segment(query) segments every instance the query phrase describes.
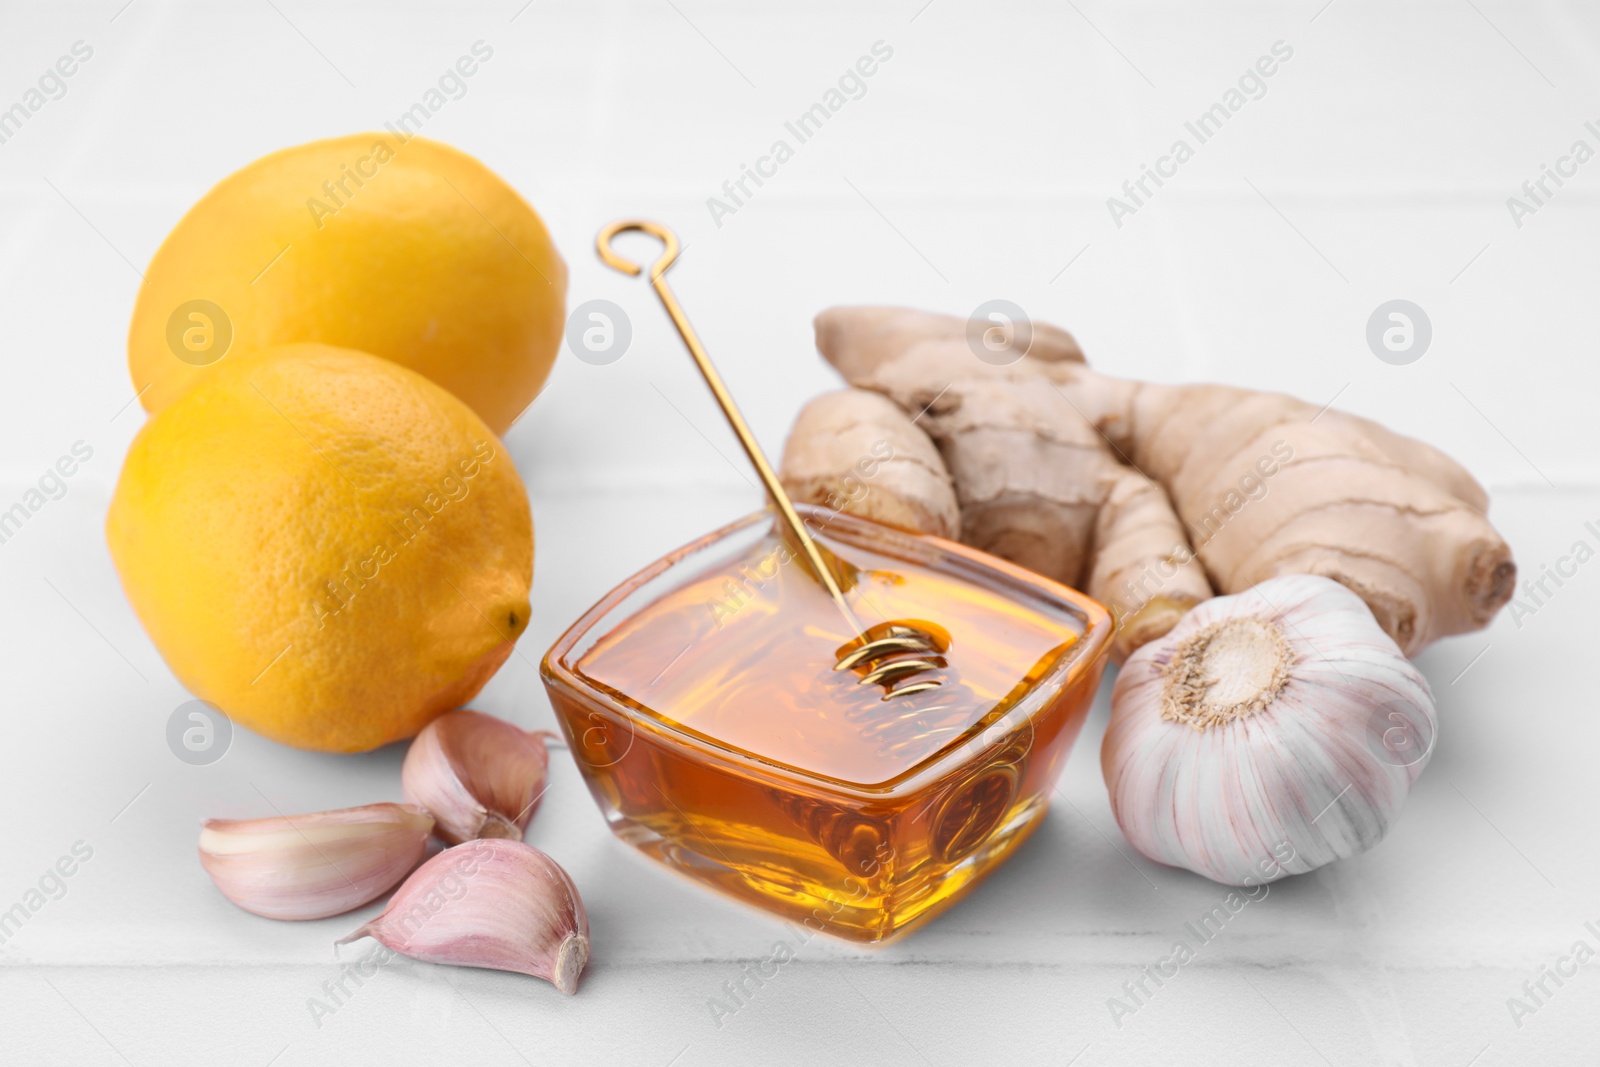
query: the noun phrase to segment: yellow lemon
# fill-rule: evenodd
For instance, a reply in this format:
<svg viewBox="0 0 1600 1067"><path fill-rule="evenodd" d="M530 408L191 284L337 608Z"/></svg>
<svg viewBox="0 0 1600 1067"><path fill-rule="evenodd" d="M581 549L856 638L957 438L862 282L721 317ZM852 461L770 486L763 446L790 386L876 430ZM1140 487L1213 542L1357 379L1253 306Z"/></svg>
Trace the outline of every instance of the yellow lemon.
<svg viewBox="0 0 1600 1067"><path fill-rule="evenodd" d="M187 688L253 730L290 745L327 751L361 751L413 735L434 717L471 699L506 659L528 622L533 558L532 522L523 484L502 444L467 406L417 373L368 354L320 345L294 345L223 364L148 422L130 447L107 517L108 544L129 600L172 671Z"/></svg>
<svg viewBox="0 0 1600 1067"><path fill-rule="evenodd" d="M479 161L436 141L374 132L314 142L267 155L224 179L191 208L154 255L139 292L129 332L129 367L145 409L158 412L228 357L278 344L316 342L356 349L395 361L424 375L464 400L498 434L503 434L544 384L564 332L566 269L539 217L515 191Z"/></svg>

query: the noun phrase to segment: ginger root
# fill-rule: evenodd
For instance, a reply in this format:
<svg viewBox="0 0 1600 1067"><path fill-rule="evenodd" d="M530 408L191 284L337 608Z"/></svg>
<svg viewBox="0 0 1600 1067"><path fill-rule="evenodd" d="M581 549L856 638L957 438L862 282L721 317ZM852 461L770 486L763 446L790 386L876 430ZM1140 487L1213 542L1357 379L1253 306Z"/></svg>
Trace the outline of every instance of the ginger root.
<svg viewBox="0 0 1600 1067"><path fill-rule="evenodd" d="M1514 591L1515 567L1508 547L1486 520L1487 495L1465 470L1435 449L1362 419L1281 395L1221 385L1159 385L1112 378L1090 370L1070 333L1036 324L1027 356L1005 367L985 363L968 347L964 319L902 309L835 307L817 316L817 347L855 389L834 397L854 397L861 389L884 395L938 447L959 506L961 540L1085 590L1111 608L1119 623L1115 658L1170 630L1183 613L1213 592L1238 593L1276 575L1310 572L1340 581L1359 595L1408 656L1441 637L1484 627ZM906 500L931 500L929 484L886 470L867 495L897 502L846 503L857 514L898 514L900 524L940 534ZM792 489L807 483L800 473L829 463L818 419L801 419L785 448L785 481Z"/></svg>

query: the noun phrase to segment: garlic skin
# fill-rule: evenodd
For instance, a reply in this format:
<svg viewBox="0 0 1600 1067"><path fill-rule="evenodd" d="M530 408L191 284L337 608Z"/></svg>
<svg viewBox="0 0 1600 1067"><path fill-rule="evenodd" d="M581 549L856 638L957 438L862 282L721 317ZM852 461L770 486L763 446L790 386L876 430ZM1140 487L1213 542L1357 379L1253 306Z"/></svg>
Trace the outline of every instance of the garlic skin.
<svg viewBox="0 0 1600 1067"><path fill-rule="evenodd" d="M203 819L199 842L200 863L227 899L247 911L272 919L305 920L332 917L370 902L397 884L422 858L434 821L426 811L412 806L384 803L318 813L247 820Z"/></svg>
<svg viewBox="0 0 1600 1067"><path fill-rule="evenodd" d="M506 838L520 840L545 789L549 755L541 734L524 731L506 721L471 710L457 710L438 717L420 732L407 752L402 769L402 788L406 800L429 811L436 820L435 833L451 845L479 838Z"/></svg>
<svg viewBox="0 0 1600 1067"><path fill-rule="evenodd" d="M589 929L586 911L570 876L546 854L519 841L485 838L447 849L423 864L394 895L383 913L335 943L341 945L370 936L396 952L427 962L511 971L545 979L565 994L573 994L589 957Z"/></svg>
<svg viewBox="0 0 1600 1067"><path fill-rule="evenodd" d="M1319 575L1293 575L1268 580L1239 595L1214 598L1191 610L1170 633L1133 653L1117 677L1101 762L1114 813L1129 843L1150 860L1194 871L1226 885L1257 885L1368 850L1384 836L1431 752L1438 724L1429 686L1355 593Z"/></svg>

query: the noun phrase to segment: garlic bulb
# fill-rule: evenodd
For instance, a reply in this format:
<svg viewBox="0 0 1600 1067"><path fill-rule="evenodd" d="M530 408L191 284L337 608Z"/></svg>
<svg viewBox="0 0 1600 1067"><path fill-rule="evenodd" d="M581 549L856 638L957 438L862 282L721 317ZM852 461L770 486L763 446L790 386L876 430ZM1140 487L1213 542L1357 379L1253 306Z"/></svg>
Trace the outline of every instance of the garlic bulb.
<svg viewBox="0 0 1600 1067"><path fill-rule="evenodd" d="M1355 593L1332 580L1308 574L1271 579L1241 594L1207 600L1186 615L1168 635L1140 648L1124 665L1114 687L1112 715L1102 747L1102 768L1118 823L1136 850L1154 861L1191 870L1228 885L1254 885L1366 851L1384 836L1431 752L1437 722L1429 686Z"/></svg>
<svg viewBox="0 0 1600 1067"><path fill-rule="evenodd" d="M520 842L498 839L482 839L445 850L426 862L404 883L380 915L335 943L341 945L369 936L397 952L428 962L514 971L549 980L564 994L572 994L589 958L589 928L585 909L570 876L546 854Z"/></svg>
<svg viewBox="0 0 1600 1067"><path fill-rule="evenodd" d="M435 833L450 845L482 837L521 839L545 788L549 756L543 738L495 717L468 710L457 710L438 717L421 731L408 750L402 769L402 787L406 800L429 811L436 819Z"/></svg>
<svg viewBox="0 0 1600 1067"><path fill-rule="evenodd" d="M224 895L241 908L267 918L297 920L316 919L336 915L368 903L398 883L421 860L434 819L422 809L389 802L327 812L246 820L204 819L199 840L200 863Z"/></svg>

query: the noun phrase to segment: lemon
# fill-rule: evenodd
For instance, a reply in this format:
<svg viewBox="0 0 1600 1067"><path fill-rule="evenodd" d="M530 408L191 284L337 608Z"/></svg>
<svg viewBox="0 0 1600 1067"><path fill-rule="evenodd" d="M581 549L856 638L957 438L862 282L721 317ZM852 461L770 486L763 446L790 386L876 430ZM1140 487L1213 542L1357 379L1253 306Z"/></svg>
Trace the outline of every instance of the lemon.
<svg viewBox="0 0 1600 1067"><path fill-rule="evenodd" d="M146 410L157 413L222 361L275 344L317 342L370 352L416 370L467 402L497 434L503 434L544 383L563 335L566 269L539 217L515 191L476 159L436 141L375 132L313 142L267 155L221 181L193 206L161 245L144 274L127 340L131 375Z"/></svg>
<svg viewBox="0 0 1600 1067"><path fill-rule="evenodd" d="M345 752L366 750L416 733L434 717L471 699L505 660L528 623L533 557L532 522L523 484L502 444L466 405L419 374L372 355L320 345L294 345L223 364L148 422L131 446L106 519L109 548L130 602L172 671L193 693L266 737L302 748Z"/></svg>

